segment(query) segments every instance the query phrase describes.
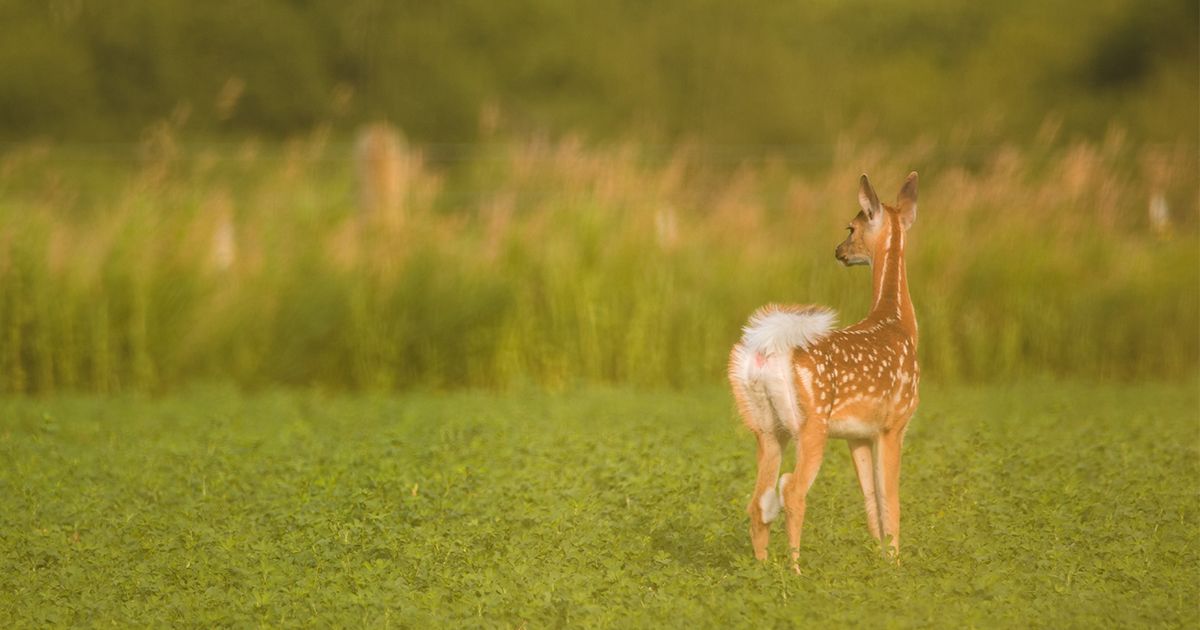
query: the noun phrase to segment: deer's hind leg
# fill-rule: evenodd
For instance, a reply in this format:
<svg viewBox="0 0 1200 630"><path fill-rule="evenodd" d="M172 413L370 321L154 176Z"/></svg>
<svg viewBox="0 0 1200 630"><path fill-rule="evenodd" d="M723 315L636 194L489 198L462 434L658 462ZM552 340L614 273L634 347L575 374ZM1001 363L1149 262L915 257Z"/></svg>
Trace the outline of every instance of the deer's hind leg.
<svg viewBox="0 0 1200 630"><path fill-rule="evenodd" d="M758 470L754 493L750 500L747 510L750 518L750 535L755 557L760 560L766 560L770 529L769 523L776 518L780 509L780 503L776 489L776 480L780 466L782 445L775 434L764 432L756 433L758 443L757 450L757 466Z"/></svg>
<svg viewBox="0 0 1200 630"><path fill-rule="evenodd" d="M801 402L805 409L806 418L800 429L796 444L796 467L795 472L781 489L787 514L787 527L790 551L794 570L799 574L799 549L802 529L805 516L807 495L818 473L822 463L828 434L825 417L811 413L814 409L811 404L807 405Z"/></svg>
<svg viewBox="0 0 1200 630"><path fill-rule="evenodd" d="M766 560L769 537L769 525L777 516L781 508L781 501L776 486L781 460L782 448L789 437L781 429L778 414L774 406L770 388L758 379L747 381L737 369L741 362L740 348L735 347L731 360L730 381L740 417L747 427L755 434L757 442L757 476L754 491L747 507L750 523L749 529L754 555L760 560Z"/></svg>

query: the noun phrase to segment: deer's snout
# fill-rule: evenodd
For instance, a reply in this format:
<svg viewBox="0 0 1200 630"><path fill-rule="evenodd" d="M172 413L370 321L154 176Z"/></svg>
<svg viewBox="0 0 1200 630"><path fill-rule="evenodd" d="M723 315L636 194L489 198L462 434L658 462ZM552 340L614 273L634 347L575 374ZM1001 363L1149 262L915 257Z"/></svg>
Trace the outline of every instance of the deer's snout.
<svg viewBox="0 0 1200 630"><path fill-rule="evenodd" d="M853 263L852 262L846 252L846 244L844 243L835 248L835 258L844 265L849 266Z"/></svg>
<svg viewBox="0 0 1200 630"><path fill-rule="evenodd" d="M851 243L844 242L835 249L835 258L845 266L868 265L870 259L860 253L856 253Z"/></svg>

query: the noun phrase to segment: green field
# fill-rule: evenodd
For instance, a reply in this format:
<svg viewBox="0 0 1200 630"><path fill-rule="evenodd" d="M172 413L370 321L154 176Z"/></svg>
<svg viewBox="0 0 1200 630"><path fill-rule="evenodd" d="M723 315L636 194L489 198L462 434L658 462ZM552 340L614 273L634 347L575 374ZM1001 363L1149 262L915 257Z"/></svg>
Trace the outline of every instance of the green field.
<svg viewBox="0 0 1200 630"><path fill-rule="evenodd" d="M1193 0L1010 0L1002 4L928 1L565 3L555 0L433 2L0 0L0 629L55 627L632 627L1200 628L1200 4ZM754 439L738 420L721 374L748 315L765 303L817 303L837 310L840 327L856 322L872 304L871 272L835 262L865 172L886 204L912 170L920 173L920 213L904 241L906 280L919 324L923 393L904 456L902 565L887 561L869 535L847 447L835 442L809 499L800 575L793 574L780 521L765 564L753 561L745 509L755 478Z"/></svg>
<svg viewBox="0 0 1200 630"><path fill-rule="evenodd" d="M1200 621L1200 501L1196 492L1198 390L1191 380L1175 385L1034 384L980 387L927 387L906 445L902 567L887 564L869 543L848 453L835 441L810 499L799 577L782 560L785 543L778 522L766 565L751 559L744 510L753 477L752 439L736 422L728 394L719 388L654 393L624 389L359 396L323 394L314 390L243 394L226 388L194 388L169 397L0 399L0 623L4 627L59 625L133 626L294 625L398 627L524 626L707 627L808 625L1122 627L1137 625L1195 627Z"/></svg>

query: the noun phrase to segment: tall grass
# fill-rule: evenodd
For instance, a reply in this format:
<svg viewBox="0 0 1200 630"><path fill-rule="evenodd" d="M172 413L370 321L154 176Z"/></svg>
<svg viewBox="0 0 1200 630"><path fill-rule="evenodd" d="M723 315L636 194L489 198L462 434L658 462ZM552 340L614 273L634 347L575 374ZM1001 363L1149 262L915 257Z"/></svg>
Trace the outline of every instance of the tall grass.
<svg viewBox="0 0 1200 630"><path fill-rule="evenodd" d="M831 254L855 208L856 176L867 170L886 201L910 169L922 171L921 207L909 244L909 274L921 328L921 354L927 377L939 381L1000 379L1046 374L1117 378L1192 376L1200 347L1200 241L1197 237L1197 167L1194 147L1135 147L1113 132L1102 145L1057 143L963 151L928 141L898 149L846 139L812 160L764 159L735 161L696 147L589 146L575 139L530 139L410 152L402 221L383 220L357 210L351 149L320 131L282 146L179 143L175 128L165 123L136 148L29 146L8 150L0 162L0 391L13 392L163 390L197 379L227 379L246 385L295 384L372 389L565 384L580 380L661 386L716 382L746 314L765 301L819 302L835 306L846 324L864 315L871 296L867 272L840 267ZM1145 210L1153 194L1167 198L1174 224L1156 234Z"/></svg>

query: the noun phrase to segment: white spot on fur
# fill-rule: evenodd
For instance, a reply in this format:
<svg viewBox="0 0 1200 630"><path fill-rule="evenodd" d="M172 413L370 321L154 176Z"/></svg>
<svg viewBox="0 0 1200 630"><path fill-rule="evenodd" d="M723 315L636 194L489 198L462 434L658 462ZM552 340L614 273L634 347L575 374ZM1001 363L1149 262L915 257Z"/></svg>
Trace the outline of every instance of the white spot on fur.
<svg viewBox="0 0 1200 630"><path fill-rule="evenodd" d="M778 515L781 509L781 503L778 492L775 488L767 488L759 499L759 505L762 515L762 519L764 523L771 523Z"/></svg>
<svg viewBox="0 0 1200 630"><path fill-rule="evenodd" d="M759 504L764 523L771 523L777 517L781 510L783 502L782 497L786 485L791 476L791 473L786 473L778 479L776 487L769 488L759 497Z"/></svg>
<svg viewBox="0 0 1200 630"><path fill-rule="evenodd" d="M807 368L797 368L797 374L800 380L801 384L805 391L806 394L810 399L813 395L812 373Z"/></svg>

